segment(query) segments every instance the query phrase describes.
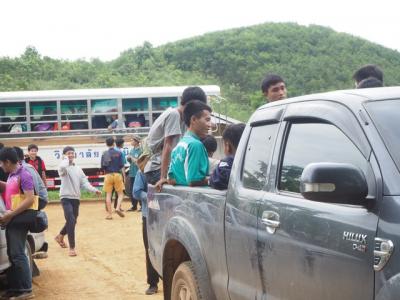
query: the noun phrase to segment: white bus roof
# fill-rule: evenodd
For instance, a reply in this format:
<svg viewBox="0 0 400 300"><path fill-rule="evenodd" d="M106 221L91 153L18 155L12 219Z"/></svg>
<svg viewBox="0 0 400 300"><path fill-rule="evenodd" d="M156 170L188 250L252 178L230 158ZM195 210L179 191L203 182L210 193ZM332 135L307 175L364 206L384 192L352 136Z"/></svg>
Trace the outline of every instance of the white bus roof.
<svg viewBox="0 0 400 300"><path fill-rule="evenodd" d="M7 100L23 101L30 100L55 100L84 99L91 98L89 99L110 98L137 98L160 97L170 97L180 95L187 86L170 86L166 87L144 87L122 88L92 89L59 90L33 91L5 92L0 92L0 101ZM199 86L204 90L207 95L220 95L220 86L212 85Z"/></svg>

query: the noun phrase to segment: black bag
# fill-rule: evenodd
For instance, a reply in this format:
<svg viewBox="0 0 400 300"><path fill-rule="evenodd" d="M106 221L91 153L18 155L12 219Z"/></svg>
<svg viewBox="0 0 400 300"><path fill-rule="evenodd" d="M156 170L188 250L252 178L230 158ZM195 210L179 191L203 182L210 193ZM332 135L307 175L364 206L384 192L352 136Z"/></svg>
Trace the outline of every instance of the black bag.
<svg viewBox="0 0 400 300"><path fill-rule="evenodd" d="M43 211L37 211L37 212L34 224L32 224L32 228L29 229L30 232L34 233L38 233L42 232L48 228L48 221L47 214Z"/></svg>
<svg viewBox="0 0 400 300"><path fill-rule="evenodd" d="M48 219L46 213L43 211L39 211L31 209L28 209L12 218L10 222L6 225L9 227L24 228L33 233L40 233L48 228Z"/></svg>

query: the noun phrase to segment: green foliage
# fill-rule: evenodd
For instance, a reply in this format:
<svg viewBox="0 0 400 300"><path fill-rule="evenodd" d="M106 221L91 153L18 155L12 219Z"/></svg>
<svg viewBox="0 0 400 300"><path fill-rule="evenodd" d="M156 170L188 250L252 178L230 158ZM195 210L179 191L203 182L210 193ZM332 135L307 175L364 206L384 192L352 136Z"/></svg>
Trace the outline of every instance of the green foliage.
<svg viewBox="0 0 400 300"><path fill-rule="evenodd" d="M82 191L81 194L81 200L93 199L97 199L102 200L100 199L105 199L105 194L103 191L101 196L98 196L93 193L86 191ZM58 190L50 190L48 191L49 201L52 202L60 201L59 192Z"/></svg>
<svg viewBox="0 0 400 300"><path fill-rule="evenodd" d="M359 67L368 63L378 64L385 71L385 85L397 85L400 80L400 56L398 52L350 35L336 32L328 28L314 25L302 26L291 23L268 23L259 25L211 33L154 48L148 41L138 47L127 49L115 61L103 62L97 59L89 61L82 60L70 61L42 57L34 47L29 46L19 58L0 57L0 91L56 89L95 88L114 87L216 84L221 86L222 96L227 100L224 105L215 105L215 110L246 122L253 110L265 103L260 87L261 81L266 73L276 73L282 75L286 81L290 97L306 94L353 87L352 73Z"/></svg>

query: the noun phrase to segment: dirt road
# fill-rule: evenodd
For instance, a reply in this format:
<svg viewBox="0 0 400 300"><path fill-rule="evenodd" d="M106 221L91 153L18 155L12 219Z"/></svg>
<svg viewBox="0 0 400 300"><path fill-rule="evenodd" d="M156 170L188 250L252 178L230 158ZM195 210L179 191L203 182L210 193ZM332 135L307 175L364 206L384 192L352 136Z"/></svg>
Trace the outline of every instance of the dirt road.
<svg viewBox="0 0 400 300"><path fill-rule="evenodd" d="M33 279L33 286L36 299L117 299L159 300L163 299L162 292L162 285L160 281L158 294L150 296L143 294L147 287L146 280L144 250L141 229L141 214L137 212L125 212L125 219L113 214L113 220L105 220L104 203L81 203L76 233L76 243L77 257L68 257L68 249L63 249L53 240L65 221L61 205L55 204L49 205L46 209L49 219L49 228L46 233L46 237L49 244L49 254L47 259L35 260L42 274ZM123 206L126 210L130 205L125 201Z"/></svg>

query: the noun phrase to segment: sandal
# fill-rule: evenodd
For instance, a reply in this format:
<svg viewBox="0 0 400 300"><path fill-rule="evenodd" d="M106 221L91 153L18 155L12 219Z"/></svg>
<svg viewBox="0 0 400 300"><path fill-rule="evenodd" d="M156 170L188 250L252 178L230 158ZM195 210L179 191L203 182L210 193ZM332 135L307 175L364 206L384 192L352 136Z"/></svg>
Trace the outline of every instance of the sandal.
<svg viewBox="0 0 400 300"><path fill-rule="evenodd" d="M110 215L109 215L104 218L107 220L112 220L112 216Z"/></svg>
<svg viewBox="0 0 400 300"><path fill-rule="evenodd" d="M67 246L63 240L62 236L61 238L60 235L58 235L55 237L55 241L59 244L61 248L67 248Z"/></svg>
<svg viewBox="0 0 400 300"><path fill-rule="evenodd" d="M119 210L114 211L121 217L125 217L124 213L120 210Z"/></svg>
<svg viewBox="0 0 400 300"><path fill-rule="evenodd" d="M69 251L69 255L70 257L74 257L78 255L77 254L74 249L70 249Z"/></svg>

